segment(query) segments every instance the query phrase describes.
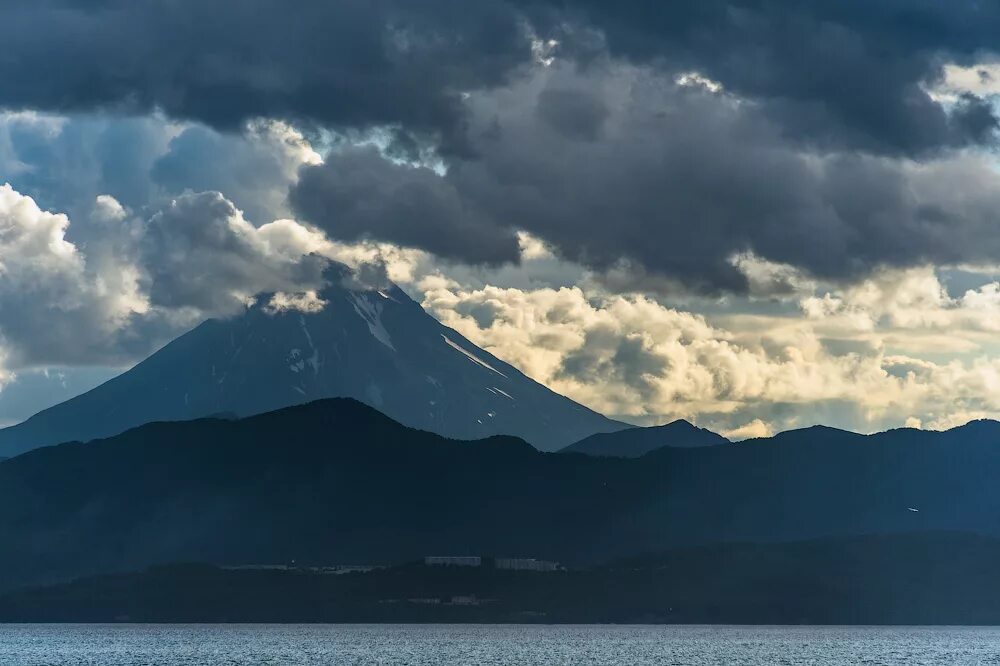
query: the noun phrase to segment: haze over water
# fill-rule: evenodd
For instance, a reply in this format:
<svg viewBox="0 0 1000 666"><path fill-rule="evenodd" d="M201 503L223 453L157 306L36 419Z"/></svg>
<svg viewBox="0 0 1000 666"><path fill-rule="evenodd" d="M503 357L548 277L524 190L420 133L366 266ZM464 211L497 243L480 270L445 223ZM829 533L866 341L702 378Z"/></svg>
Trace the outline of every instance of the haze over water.
<svg viewBox="0 0 1000 666"><path fill-rule="evenodd" d="M499 625L8 625L0 627L0 664L7 666L134 666L152 664L160 666L189 666L204 664L251 666L275 665L290 666L377 664L428 666L460 664L538 666L580 664L706 666L720 664L871 664L879 666L908 666L1000 664L1000 629L965 627L757 627L735 626L531 626Z"/></svg>

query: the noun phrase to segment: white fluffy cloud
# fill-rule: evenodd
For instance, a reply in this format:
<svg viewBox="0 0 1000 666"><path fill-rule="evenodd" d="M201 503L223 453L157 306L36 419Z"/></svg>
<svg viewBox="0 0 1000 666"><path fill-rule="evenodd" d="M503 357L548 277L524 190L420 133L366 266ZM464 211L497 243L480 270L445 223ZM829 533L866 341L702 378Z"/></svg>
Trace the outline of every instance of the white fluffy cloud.
<svg viewBox="0 0 1000 666"><path fill-rule="evenodd" d="M326 259L312 253L323 246L322 236L289 220L280 220L257 228L245 220L241 212L219 192L209 192L179 197L154 214L145 224L139 247L139 261L152 305L173 308L192 307L207 313L231 313L259 293L271 291L294 291L321 286Z"/></svg>
<svg viewBox="0 0 1000 666"><path fill-rule="evenodd" d="M990 96L1000 94L1000 63L994 62L984 62L968 66L951 63L943 65L940 80L935 82L930 91L931 95L937 99L948 102L954 102L960 94L970 93L982 96Z"/></svg>
<svg viewBox="0 0 1000 666"><path fill-rule="evenodd" d="M299 166L319 163L322 159L300 132L284 122L258 119L247 124L242 133L221 133L201 125L175 122L158 116L117 119L100 116L58 116L33 113L0 113L0 174L22 193L31 196L42 208L67 213L74 222L71 234L80 239L88 237L87 221L83 216L91 207L95 197L106 194L134 210L160 206L164 202L189 192L220 191L239 208L257 226L288 215L286 201L288 186L297 180Z"/></svg>
<svg viewBox="0 0 1000 666"><path fill-rule="evenodd" d="M143 311L146 304L137 289L137 275L128 265L104 265L105 272L90 264L78 247L65 238L70 222L66 216L41 210L34 201L5 184L0 186L0 313L0 333L7 368L42 363L77 362L113 343L111 339L132 313Z"/></svg>
<svg viewBox="0 0 1000 666"><path fill-rule="evenodd" d="M974 418L1000 416L1000 364L991 333L1000 313L1000 286L984 279L979 286L951 297L933 267L882 272L863 282L835 287L820 285L789 268L750 257L734 258L742 270L755 273L750 283L758 285L746 299L714 302L686 297L672 308L648 295L608 292L606 279L596 280L580 267L556 260L536 239L524 236L516 286L511 286L505 269L480 270L443 266L422 253L383 245L335 245L335 256L348 263L380 260L391 278L403 284L439 319L547 385L601 411L639 423L658 423L685 417L738 439L762 436L784 429L822 423L866 431L917 424L930 428L950 427Z"/></svg>
<svg viewBox="0 0 1000 666"><path fill-rule="evenodd" d="M210 190L223 192L245 212L248 219L259 225L290 214L286 204L288 186L297 180L299 167L305 164L316 165L322 161L320 156L297 130L285 123L275 121L257 120L248 124L243 134L223 134L199 125L185 126L169 143L150 168L150 179L162 192L173 193Z"/></svg>
<svg viewBox="0 0 1000 666"><path fill-rule="evenodd" d="M906 270L881 272L871 279L830 292L808 296L801 299L800 306L806 320L830 337L864 340L891 348L894 352L918 355L930 353L959 355L996 353L993 339L1000 328L1000 282L989 281L951 296L932 266Z"/></svg>
<svg viewBox="0 0 1000 666"><path fill-rule="evenodd" d="M71 222L67 215L43 211L33 199L4 184L0 190L0 384L10 380L14 370L51 365L87 365L128 362L204 318L232 313L260 292L314 293L323 283L322 273L328 261L319 254L328 244L321 235L290 220L280 220L255 228L230 201L216 192L182 195L145 219L134 215L109 195L97 198L88 221L91 239L85 249L66 239ZM289 305L305 306L303 296L284 296Z"/></svg>
<svg viewBox="0 0 1000 666"><path fill-rule="evenodd" d="M285 123L261 120L249 123L243 133L224 133L159 117L123 118L87 115L67 116L0 112L0 174L11 181L0 192L0 386L9 385L16 371L53 366L121 366L134 362L157 346L207 317L232 313L256 293L282 291L294 298L319 286L326 241L321 234L286 218L284 200L301 164L315 164L321 159L301 134Z"/></svg>

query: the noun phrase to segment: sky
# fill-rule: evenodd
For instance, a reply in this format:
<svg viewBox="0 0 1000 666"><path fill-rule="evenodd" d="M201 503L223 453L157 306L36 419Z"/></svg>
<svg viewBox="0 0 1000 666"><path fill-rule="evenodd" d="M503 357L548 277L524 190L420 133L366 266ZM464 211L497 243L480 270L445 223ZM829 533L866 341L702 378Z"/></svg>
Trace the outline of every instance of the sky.
<svg viewBox="0 0 1000 666"><path fill-rule="evenodd" d="M279 292L309 308L329 260L387 274L438 319L547 386L610 416L646 426L684 418L737 439L820 423L865 432L905 426L938 429L1000 415L1000 173L997 160L1000 5L969 0L728 0L603 2L599 0L184 0L137 2L122 0L0 0L4 47L0 62L0 424L13 423L115 375L206 318L234 316L258 295Z"/></svg>

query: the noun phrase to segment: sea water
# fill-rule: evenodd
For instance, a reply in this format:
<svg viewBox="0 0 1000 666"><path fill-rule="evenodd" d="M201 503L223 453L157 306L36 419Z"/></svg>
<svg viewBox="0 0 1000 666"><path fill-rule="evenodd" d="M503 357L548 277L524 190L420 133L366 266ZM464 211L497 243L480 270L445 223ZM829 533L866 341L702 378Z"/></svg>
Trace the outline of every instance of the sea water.
<svg viewBox="0 0 1000 666"><path fill-rule="evenodd" d="M518 666L575 664L636 666L649 664L695 666L723 664L771 665L794 664L949 665L966 664L1000 664L1000 629L964 627L769 627L747 626L552 626L520 625L0 625L0 664L7 666L146 666L267 665L272 666L376 664L426 666L453 665L505 665Z"/></svg>

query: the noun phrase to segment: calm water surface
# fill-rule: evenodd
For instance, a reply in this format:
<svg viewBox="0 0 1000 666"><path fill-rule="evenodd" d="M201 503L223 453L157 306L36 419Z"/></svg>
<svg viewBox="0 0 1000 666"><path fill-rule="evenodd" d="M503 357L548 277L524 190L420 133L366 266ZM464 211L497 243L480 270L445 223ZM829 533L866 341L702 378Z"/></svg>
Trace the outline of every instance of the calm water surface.
<svg viewBox="0 0 1000 666"><path fill-rule="evenodd" d="M4 666L112 666L269 665L292 666L374 664L411 665L548 665L552 664L683 665L747 664L752 665L815 664L931 665L1000 664L1000 628L703 627L621 626L372 625L340 626L299 625L0 625L0 663Z"/></svg>

